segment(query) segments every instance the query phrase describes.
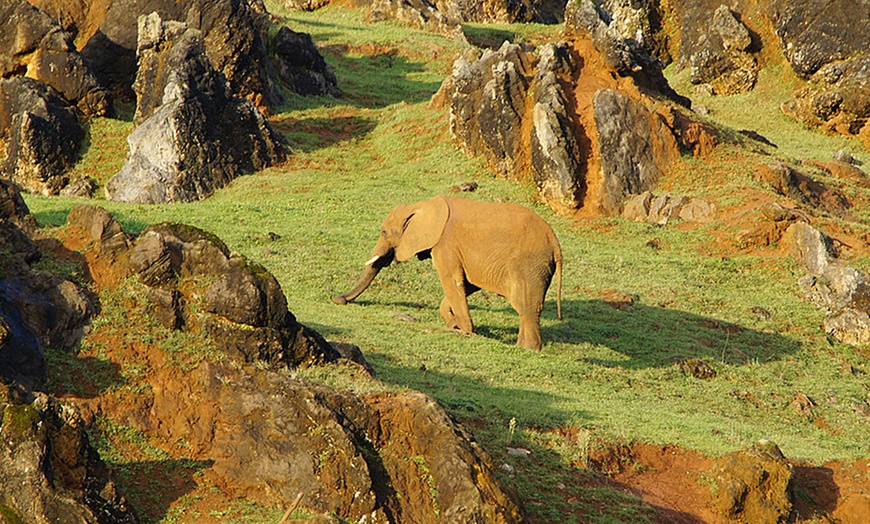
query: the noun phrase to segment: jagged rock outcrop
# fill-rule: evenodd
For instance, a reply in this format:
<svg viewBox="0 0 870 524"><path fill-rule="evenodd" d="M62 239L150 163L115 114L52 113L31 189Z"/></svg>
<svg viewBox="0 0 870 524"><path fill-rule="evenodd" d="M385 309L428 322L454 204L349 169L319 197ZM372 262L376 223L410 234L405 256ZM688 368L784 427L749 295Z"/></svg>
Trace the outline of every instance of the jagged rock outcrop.
<svg viewBox="0 0 870 524"><path fill-rule="evenodd" d="M577 124L569 111L570 104L563 86L573 75L571 52L566 44L547 45L542 50L540 60L519 45L506 43L497 51L489 51L457 60L454 65L453 74L443 85L440 94L449 105L451 131L467 154L484 156L499 176L520 180L530 174L539 189L542 198L556 209L566 212L580 206L583 198L582 153L574 128ZM531 116L533 125L524 127L523 119ZM520 169L527 162L530 168L527 174Z"/></svg>
<svg viewBox="0 0 870 524"><path fill-rule="evenodd" d="M710 473L715 486L715 511L730 521L778 523L785 522L792 510L791 496L789 484L792 478L792 468L776 444L766 440L760 440L745 450L728 454L718 460Z"/></svg>
<svg viewBox="0 0 870 524"><path fill-rule="evenodd" d="M78 157L79 148L85 134L74 109L50 87L36 80L19 76L0 80L0 140L6 139L6 155L0 166L0 176L13 181L26 191L56 196L69 182L69 172Z"/></svg>
<svg viewBox="0 0 870 524"><path fill-rule="evenodd" d="M820 125L826 129L845 134L861 134L865 142L870 144L870 128L867 124L867 118L870 114L870 56L867 51L870 44L870 0L837 0L831 1L811 0L795 3L782 0L771 0L768 8L770 18L785 54L795 71L809 80L806 87L799 90L793 100L783 106L784 112L809 125Z"/></svg>
<svg viewBox="0 0 870 524"><path fill-rule="evenodd" d="M238 176L254 172L283 160L288 152L287 140L274 129L249 100L233 97L221 74L214 70L206 57L202 33L177 22L164 22L155 14L140 18L140 66L135 87L141 94L135 119L141 123L128 137L129 155L124 167L106 183L106 195L111 200L141 203L188 201L206 198Z"/></svg>
<svg viewBox="0 0 870 524"><path fill-rule="evenodd" d="M77 107L86 116L105 116L112 112L111 99L98 82L75 47L72 35L63 29L47 14L24 0L0 0L0 79L21 75L38 80L52 87L66 100Z"/></svg>
<svg viewBox="0 0 870 524"><path fill-rule="evenodd" d="M599 5L590 0L580 0L576 2L569 2L565 11L565 24L567 33L573 35L588 35L593 45L612 69L621 76L632 78L638 87L652 94L666 97L686 107L690 106L690 101L675 92L665 78L663 72L664 62L654 53L657 49L662 53L654 40L650 42L644 41L637 34L629 35L624 34L628 28L637 25L621 23L614 13L635 12L632 8L624 9L622 3L610 2ZM651 7L645 10L641 7L640 11L650 17L655 17L657 12ZM608 8L613 9L613 13L606 11ZM644 16L634 13L637 18Z"/></svg>
<svg viewBox="0 0 870 524"><path fill-rule="evenodd" d="M269 42L268 34L271 21L261 2L246 0L111 0L102 15L90 15L99 20L99 28L82 48L82 52L104 85L110 86L113 93L121 99L133 100L135 95L132 86L137 73L137 18L155 12L164 21L182 22L202 33L206 54L213 68L225 76L231 95L250 99L262 112L283 102L270 58L269 47L275 44Z"/></svg>
<svg viewBox="0 0 870 524"><path fill-rule="evenodd" d="M324 95L339 96L340 93L334 71L325 61L317 49L310 35L293 31L283 25L278 31L272 41L272 46L274 50L273 65L279 82L291 90L301 95Z"/></svg>
<svg viewBox="0 0 870 524"><path fill-rule="evenodd" d="M48 347L64 350L73 350L86 331L89 322L97 310L96 304L86 291L72 281L35 271L31 265L40 260L43 254L31 238L37 228L16 186L0 179L0 247L4 254L0 276L0 378L18 383L29 389L41 387L47 378L43 352Z"/></svg>
<svg viewBox="0 0 870 524"><path fill-rule="evenodd" d="M679 153L676 141L671 131L660 117L635 100L612 90L600 90L594 95L593 108L599 137L598 152L603 176L600 197L600 208L605 214L617 215L622 212L625 200L630 196L653 190L658 180L668 169Z"/></svg>
<svg viewBox="0 0 870 524"><path fill-rule="evenodd" d="M837 252L832 239L817 229L804 222L796 222L788 228L783 237L784 243L794 256L806 265L809 274L799 279L798 283L808 299L827 314L824 323L824 330L832 337L844 343L859 345L870 343L870 282L870 278L863 271L849 266L837 257Z"/></svg>
<svg viewBox="0 0 870 524"><path fill-rule="evenodd" d="M0 382L0 432L3 436L3 444L0 448L0 477L4 486L0 495L0 522L30 522L45 524L66 522L135 524L138 519L110 478L109 469L89 443L82 418L75 406L60 402L42 393L27 395L15 387Z"/></svg>
<svg viewBox="0 0 870 524"><path fill-rule="evenodd" d="M494 478L491 459L462 427L451 420L439 403L421 393L375 394L361 397L270 371L206 363L187 373L167 368L154 375L154 398L147 411L146 429L170 440L183 436L197 460L213 461L213 472L249 500L287 506L302 492L301 507L314 514L334 514L351 521L366 519L388 523L489 522L506 524L524 522L523 508L513 491L505 488ZM123 411L112 415L124 418Z"/></svg>
<svg viewBox="0 0 870 524"><path fill-rule="evenodd" d="M688 61L691 69L691 83L696 84L709 84L714 94L725 95L737 94L751 90L757 81L759 67L757 59L752 52L753 40L749 31L726 5L721 5L712 12L707 22L708 31L701 34L698 41L688 45L683 41L683 47L689 47Z"/></svg>
<svg viewBox="0 0 870 524"><path fill-rule="evenodd" d="M567 0L486 0L478 2L468 2L452 0L368 0L370 4L368 20L373 22L391 19L396 19L413 26L430 31L461 36L461 24L467 22L508 24L522 22L534 22L548 24L561 23ZM294 1L288 3L299 3Z"/></svg>

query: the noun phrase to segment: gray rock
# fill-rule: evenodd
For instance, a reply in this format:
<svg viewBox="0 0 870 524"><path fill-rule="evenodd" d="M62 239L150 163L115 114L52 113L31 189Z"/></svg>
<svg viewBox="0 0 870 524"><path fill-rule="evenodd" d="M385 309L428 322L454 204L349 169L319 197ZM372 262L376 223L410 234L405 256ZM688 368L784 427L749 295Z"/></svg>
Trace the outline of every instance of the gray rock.
<svg viewBox="0 0 870 524"><path fill-rule="evenodd" d="M531 171L543 201L554 209L567 213L581 206L585 190L585 180L582 174L585 169L580 146L577 141L577 123L571 119L565 93L561 82L570 82L575 67L568 45L563 42L557 44L546 44L540 51L539 61L535 79L533 114L533 129L531 137Z"/></svg>
<svg viewBox="0 0 870 524"><path fill-rule="evenodd" d="M274 53L272 60L277 77L287 88L301 95L324 95L339 96L340 92L333 69L327 64L317 49L310 35L293 31L283 25L278 31L272 41L272 46Z"/></svg>
<svg viewBox="0 0 870 524"><path fill-rule="evenodd" d="M128 137L129 155L124 167L106 183L106 194L110 200L140 203L155 203L198 200L209 196L238 176L256 171L283 160L288 152L286 139L274 129L249 100L231 97L222 76L212 68L205 56L201 32L188 28L182 32L177 24L164 24L153 14L142 19L144 34L140 69L136 84L142 92L163 92L160 104L153 111L137 109L137 116L145 119ZM155 44L156 35L168 40ZM149 95L143 94L143 100L154 100Z"/></svg>
<svg viewBox="0 0 870 524"><path fill-rule="evenodd" d="M791 245L792 253L796 258L804 263L812 276L820 276L824 274L833 258L831 251L831 239L818 230L803 222L797 222L787 228L784 239Z"/></svg>
<svg viewBox="0 0 870 524"><path fill-rule="evenodd" d="M0 475L3 479L3 521L16 522L111 522L121 524L135 524L138 520L111 479L108 468L90 444L80 414L74 406L62 403L38 392L31 401L18 400L7 385L0 383L0 410L3 414L1 430L4 444L0 449Z"/></svg>
<svg viewBox="0 0 870 524"><path fill-rule="evenodd" d="M600 190L600 206L603 213L616 216L622 213L625 200L631 196L653 190L658 180L667 169L677 153L676 141L670 129L659 119L654 117L646 107L622 94L611 90L599 90L593 97L593 110L599 137L599 156L602 169L603 181Z"/></svg>
<svg viewBox="0 0 870 524"><path fill-rule="evenodd" d="M69 172L78 157L78 151L85 134L74 109L52 89L40 81L23 77L14 77L9 79L0 79L0 139L7 138L6 155L0 168L0 175L14 182L22 189L28 192L56 196L69 182Z"/></svg>
<svg viewBox="0 0 870 524"><path fill-rule="evenodd" d="M111 99L75 48L72 35L59 26L49 15L24 0L1 0L0 5L0 78L7 78L14 75L23 75L25 70L28 77L40 81L56 90L65 100L77 107L86 116L106 116L112 113Z"/></svg>
<svg viewBox="0 0 870 524"><path fill-rule="evenodd" d="M693 45L694 50L689 56L688 61L691 66L691 82L695 84L709 85L715 94L728 95L740 93L751 90L756 82L759 68L757 60L749 51L752 41L749 31L734 15L727 5L720 5L710 16L708 20L709 30L700 33L698 42Z"/></svg>

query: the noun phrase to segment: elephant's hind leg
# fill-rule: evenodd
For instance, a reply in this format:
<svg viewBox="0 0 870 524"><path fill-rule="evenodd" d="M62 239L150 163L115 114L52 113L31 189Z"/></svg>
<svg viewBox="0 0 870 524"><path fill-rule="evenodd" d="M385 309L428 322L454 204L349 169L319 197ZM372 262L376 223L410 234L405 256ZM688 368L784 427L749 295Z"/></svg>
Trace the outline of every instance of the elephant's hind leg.
<svg viewBox="0 0 870 524"><path fill-rule="evenodd" d="M519 332L517 341L517 345L529 349L537 351L541 349L542 345L542 340L540 330L540 320L542 308L542 300L538 299L536 293L530 293L524 288L519 290L520 292L510 297L510 303L519 315Z"/></svg>

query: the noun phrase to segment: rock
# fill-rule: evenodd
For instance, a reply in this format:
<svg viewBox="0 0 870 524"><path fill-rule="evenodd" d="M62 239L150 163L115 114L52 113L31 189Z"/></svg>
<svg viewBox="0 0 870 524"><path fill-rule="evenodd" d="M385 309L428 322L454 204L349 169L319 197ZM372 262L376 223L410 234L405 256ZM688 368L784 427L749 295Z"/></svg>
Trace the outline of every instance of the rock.
<svg viewBox="0 0 870 524"><path fill-rule="evenodd" d="M110 214L100 207L80 204L75 206L71 209L67 219L68 224L77 227L86 234L88 241L96 243L102 252L112 252L129 248L129 238L123 230L119 222Z"/></svg>
<svg viewBox="0 0 870 524"><path fill-rule="evenodd" d="M598 129L598 156L600 160L603 179L600 188L600 207L602 213L610 215L622 214L624 202L628 197L652 190L659 179L679 154L674 136L659 116L638 102L613 90L600 90L594 95L593 106L595 122Z"/></svg>
<svg viewBox="0 0 870 524"><path fill-rule="evenodd" d="M288 9L294 9L306 11L314 11L326 6L330 3L330 0L284 0L284 6Z"/></svg>
<svg viewBox="0 0 870 524"><path fill-rule="evenodd" d="M796 92L794 98L782 107L784 112L808 125L821 125L826 130L847 134L859 134L866 127L866 119L870 111L870 94L866 87L870 81L870 58L866 54L870 29L870 0L838 0L828 2L817 0L795 3L784 0L772 0L768 7L769 16L786 55L795 71L809 80L808 85Z"/></svg>
<svg viewBox="0 0 870 524"><path fill-rule="evenodd" d="M78 176L71 179L69 183L58 193L63 196L77 198L92 198L97 188L97 181L91 177L85 176Z"/></svg>
<svg viewBox="0 0 870 524"><path fill-rule="evenodd" d="M710 473L716 485L714 492L714 509L725 518L743 522L763 522L770 523L785 522L792 509L790 498L789 485L792 475L792 468L775 443L764 440L760 440L751 447L743 451L728 454L717 460Z"/></svg>
<svg viewBox="0 0 870 524"><path fill-rule="evenodd" d="M32 402L17 401L7 385L0 383L0 408L2 412L0 432L3 436L4 446L0 447L0 475L4 479L3 522L107 522L135 524L138 520L109 476L109 469L89 443L80 414L74 406L61 403L39 392Z"/></svg>
<svg viewBox="0 0 870 524"><path fill-rule="evenodd" d="M410 26L429 31L458 37L464 39L461 28L462 20L457 12L442 12L436 3L426 0L411 1L405 0L372 0L366 20L370 23L381 22L387 20L397 20Z"/></svg>
<svg viewBox="0 0 870 524"><path fill-rule="evenodd" d="M825 162L808 161L807 163L818 168L829 175L837 179L847 181L859 187L866 188L870 188L870 176L861 169L857 167L854 163L841 161Z"/></svg>
<svg viewBox="0 0 870 524"><path fill-rule="evenodd" d="M135 95L131 88L137 73L137 27L135 22L139 17L156 13L161 20L183 22L191 28L200 30L208 59L212 67L225 76L229 91L232 95L249 99L262 110L280 103L284 100L276 86L267 47L268 13L257 11L248 0L113 0L108 8L91 24L98 24L99 28L82 48L82 53L104 85L109 86L117 97L124 100L133 100Z"/></svg>
<svg viewBox="0 0 870 524"><path fill-rule="evenodd" d="M749 31L734 15L727 5L720 5L708 20L709 30L701 33L698 41L690 47L694 50L688 58L691 69L691 83L696 84L706 84L712 87L714 94L729 95L748 91L753 88L757 79L759 67L756 58L749 52L752 41Z"/></svg>
<svg viewBox="0 0 870 524"><path fill-rule="evenodd" d="M272 63L278 79L284 86L300 95L322 95L339 96L340 92L334 72L322 57L309 34L295 32L283 25L278 31L272 41L274 52Z"/></svg>
<svg viewBox="0 0 870 524"><path fill-rule="evenodd" d="M518 45L506 43L497 51L486 50L483 54L469 53L454 62L452 75L445 82L443 89L449 105L451 132L468 155L482 155L499 176L514 178L519 176L516 170L521 144L522 117L525 113L526 95L534 57Z"/></svg>
<svg viewBox="0 0 870 524"><path fill-rule="evenodd" d="M436 401L420 393L355 395L266 370L203 363L187 373L169 367L153 375L154 399L149 424L160 438L173 439L183 435L194 459L213 461L213 474L222 482L231 483L246 499L287 507L302 492L301 509L314 514L331 513L351 522L369 518L379 522L430 522L437 513L439 522L523 523L525 514L514 492L502 486L494 475L491 459L459 424L454 423Z"/></svg>
<svg viewBox="0 0 870 524"><path fill-rule="evenodd" d="M625 35L627 27L623 27L619 18L614 16L605 9L609 6L612 11L621 13L639 6L641 11L647 13L650 21L655 18L655 8L651 5L644 6L644 2L631 2L630 7L621 8L622 2L606 2L598 3L591 0L568 1L565 12L565 27L568 34L589 35L595 49L601 53L606 62L618 75L632 77L639 87L666 97L685 107L691 107L691 101L675 92L663 75L663 62L652 53L664 54L664 50L657 44L652 44L652 51L644 46L657 40L643 41L636 32L632 35Z"/></svg>
<svg viewBox="0 0 870 524"><path fill-rule="evenodd" d="M209 336L217 349L238 360L246 362L263 361L282 367L299 367L335 361L341 355L316 332L298 323L287 307L286 297L276 279L264 268L237 254L231 254L224 243L211 234L189 225L165 223L149 226L132 243L112 216L99 207L78 204L70 213L67 225L80 231L90 244L85 247L86 257L99 260L109 265L102 268L102 273L115 275L115 279L134 274L143 286L147 310L162 326ZM202 289L201 282L210 282Z"/></svg>
<svg viewBox="0 0 870 524"><path fill-rule="evenodd" d="M204 54L203 40L200 32L174 23L163 23L155 14L139 19L143 29L140 67L136 82L137 90L142 92L143 108L137 107L137 117L142 123L127 137L130 152L123 168L106 183L106 194L110 200L140 203L154 203L197 200L210 196L213 192L241 174L254 172L283 160L288 152L287 140L272 127L250 101L231 97L221 75L211 67ZM159 99L160 103L151 110L147 101Z"/></svg>
<svg viewBox="0 0 870 524"><path fill-rule="evenodd" d="M67 101L78 108L86 116L105 116L112 113L111 99L75 48L72 35L62 28L47 14L24 0L1 0L0 5L0 71L0 78L7 78L14 75L25 75L52 87Z"/></svg>
<svg viewBox="0 0 870 524"><path fill-rule="evenodd" d="M96 27L90 33L81 49L81 53L102 85L107 87L115 98L129 102L135 101L136 97L132 87L137 72L137 38L138 28L136 21L139 16L156 12L164 20L185 20L189 2L181 2L174 0L112 0L107 9L97 11L96 16L87 23Z"/></svg>
<svg viewBox="0 0 870 524"><path fill-rule="evenodd" d="M0 251L5 254L0 261L0 379L16 383L29 390L43 386L46 380L44 353L46 347L69 351L77 347L97 309L90 295L75 283L30 267L44 256L30 236L35 235L35 223L15 186L0 180Z"/></svg>
<svg viewBox="0 0 870 524"><path fill-rule="evenodd" d="M461 31L461 24L468 22L505 24L527 22L554 24L562 22L567 0L485 0L477 2L470 2L451 0L370 0L371 5L368 20L372 22L395 19L418 28L464 38Z"/></svg>
<svg viewBox="0 0 870 524"><path fill-rule="evenodd" d="M870 3L866 0L809 0L797 3L786 0L771 0L768 5L768 13L787 57L795 71L806 76L813 74L827 64L865 52L870 32Z"/></svg>
<svg viewBox="0 0 870 524"><path fill-rule="evenodd" d="M766 165L760 166L756 174L757 179L770 185L774 191L814 210L817 209L825 211L839 217L848 219L852 218L848 210L852 205L845 195L839 191L819 182L787 165L781 162L776 161Z"/></svg>
<svg viewBox="0 0 870 524"><path fill-rule="evenodd" d="M818 230L803 222L797 222L787 228L785 241L790 247L792 254L806 265L812 276L820 276L825 273L833 257L831 239Z"/></svg>
<svg viewBox="0 0 870 524"><path fill-rule="evenodd" d="M622 216L629 220L666 225L669 221L678 218L688 221L707 221L712 219L715 212L715 206L702 199L689 198L682 196L673 198L668 192L656 198L650 191L645 191L639 195L636 195L628 199L625 203Z"/></svg>
<svg viewBox="0 0 870 524"><path fill-rule="evenodd" d="M369 375L374 376L376 375L375 370L367 360L361 350L357 345L353 344L337 342L330 342L330 346L339 354L341 358L359 364Z"/></svg>
<svg viewBox="0 0 870 524"><path fill-rule="evenodd" d="M22 77L15 77L8 79L0 79L0 139L7 138L6 155L0 168L0 176L15 182L24 191L56 196L69 182L68 173L77 159L79 148L85 134L74 109L52 89L39 81Z"/></svg>
<svg viewBox="0 0 870 524"><path fill-rule="evenodd" d="M545 44L539 52L539 61L535 77L536 87L533 92L533 128L531 136L531 172L543 202L564 214L581 207L586 188L583 179L577 175L585 169L581 148L577 140L576 124L571 118L568 101L562 83L570 84L575 66L570 49L565 43Z"/></svg>

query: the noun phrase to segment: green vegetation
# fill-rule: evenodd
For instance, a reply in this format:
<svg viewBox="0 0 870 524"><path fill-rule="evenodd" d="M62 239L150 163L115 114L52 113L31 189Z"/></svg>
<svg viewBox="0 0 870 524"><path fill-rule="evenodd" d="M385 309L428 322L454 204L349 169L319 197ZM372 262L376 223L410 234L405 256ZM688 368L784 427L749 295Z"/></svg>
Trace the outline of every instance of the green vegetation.
<svg viewBox="0 0 870 524"><path fill-rule="evenodd" d="M295 30L311 33L339 78L343 99L290 97L273 119L292 141L295 154L283 165L239 179L204 202L148 206L101 202L133 234L158 221L182 222L210 231L277 277L298 320L333 340L358 344L377 371L380 382L327 368L299 371L299 375L362 392L409 388L432 395L469 428L494 459L503 480L516 486L535 521L572 521L565 515L582 514L585 522L642 522L653 517L635 498L609 488L584 486L590 449L597 442L635 441L678 445L716 456L766 438L778 443L787 457L816 463L867 456L867 419L852 407L867 400L867 351L829 341L821 330L822 313L801 298L795 281L806 272L787 257L770 260L749 252L708 255L715 224L690 229L631 223L613 217L577 223L535 203L532 189L492 177L480 160L464 157L449 136L447 111L427 105L462 47L456 42L389 23L364 24L362 12L330 7L312 13L288 12L275 0L266 3ZM463 338L446 329L437 311L442 291L431 263L414 261L387 268L356 302L340 308L330 298L353 285L376 240L381 219L396 204L427 199L469 179L480 183L473 199L517 201L534 209L553 226L565 251L563 321L556 320L554 288L550 293L542 318L543 350L537 354L514 346L519 318L504 299L482 292L469 300L477 334ZM758 91L745 95L704 99L713 118L734 129L754 129L780 146L776 154L791 158L827 158L839 148L870 162L856 141L819 135L781 115L776 107L790 92L783 70L764 71ZM689 195L739 199L739 190L760 187L750 174L753 166L731 161L749 156L736 146L724 145L713 155L719 174L699 160L682 158L681 168L697 177L680 183ZM78 169L103 182L122 166L130 122L98 119L90 127L90 144ZM63 225L70 208L81 201L29 195L26 202L40 223L51 228ZM116 465L127 459L114 453L131 443L150 450L135 434L104 425L100 453ZM467 27L477 40L532 38L523 27L491 28ZM698 380L679 371L679 358L702 358L718 372L713 380ZM125 326L124 295L103 300L103 322ZM616 310L599 297L608 288L634 296L632 307ZM799 392L817 401L810 419L788 406ZM157 453L125 471L139 476L145 463L166 465L168 458ZM535 460L507 453L507 446L528 449ZM51 367L69 366L64 356L49 354ZM687 93L685 73L675 76L675 86ZM158 330L132 331L127 337L156 336ZM175 340L180 352L195 341ZM136 369L119 372L129 381ZM754 314L760 306L770 317Z"/></svg>

